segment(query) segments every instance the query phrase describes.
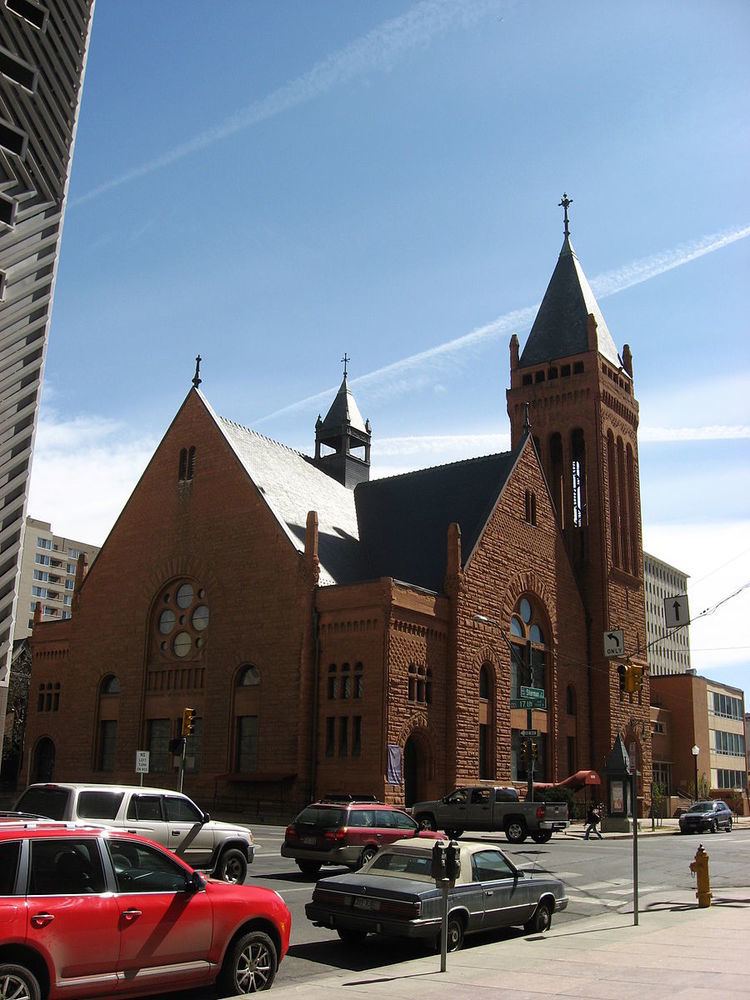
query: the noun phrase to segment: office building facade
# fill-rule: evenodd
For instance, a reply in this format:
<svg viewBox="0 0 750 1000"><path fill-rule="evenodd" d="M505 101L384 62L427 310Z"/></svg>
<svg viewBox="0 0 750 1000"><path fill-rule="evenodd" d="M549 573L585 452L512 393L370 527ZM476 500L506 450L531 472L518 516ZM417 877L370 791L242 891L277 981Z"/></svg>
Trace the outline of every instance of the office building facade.
<svg viewBox="0 0 750 1000"><path fill-rule="evenodd" d="M648 667L651 675L656 676L687 672L691 667L689 625L671 629L666 628L665 601L686 594L688 575L654 556L644 551L644 589L646 617Z"/></svg>

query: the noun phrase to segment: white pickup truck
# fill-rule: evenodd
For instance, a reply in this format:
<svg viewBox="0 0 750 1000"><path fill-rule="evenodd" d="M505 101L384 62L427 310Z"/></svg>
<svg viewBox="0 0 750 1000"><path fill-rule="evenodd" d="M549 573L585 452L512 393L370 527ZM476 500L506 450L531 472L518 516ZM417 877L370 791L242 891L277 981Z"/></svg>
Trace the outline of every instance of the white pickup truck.
<svg viewBox="0 0 750 1000"><path fill-rule="evenodd" d="M410 811L421 828L428 830L444 830L449 836L458 837L465 831L502 831L510 843L522 843L529 835L536 843L547 843L556 830L564 830L569 824L567 803L520 801L516 788L482 785L478 786L461 786L439 800L414 803Z"/></svg>

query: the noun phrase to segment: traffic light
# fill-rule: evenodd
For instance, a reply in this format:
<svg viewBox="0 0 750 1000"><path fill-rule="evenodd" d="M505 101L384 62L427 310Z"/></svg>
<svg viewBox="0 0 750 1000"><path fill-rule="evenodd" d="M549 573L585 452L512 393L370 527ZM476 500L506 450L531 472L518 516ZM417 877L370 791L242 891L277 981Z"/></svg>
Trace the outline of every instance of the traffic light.
<svg viewBox="0 0 750 1000"><path fill-rule="evenodd" d="M532 740L529 745L530 753L530 758L536 761L538 758L538 744L536 741Z"/></svg>
<svg viewBox="0 0 750 1000"><path fill-rule="evenodd" d="M195 708L184 708L182 718L182 723L181 736L186 737L193 735L195 712Z"/></svg>
<svg viewBox="0 0 750 1000"><path fill-rule="evenodd" d="M619 689L621 694L626 692L627 686L627 670L624 664L620 663L617 668L619 684Z"/></svg>
<svg viewBox="0 0 750 1000"><path fill-rule="evenodd" d="M630 669L631 669L633 677L633 691L640 692L642 688L644 677L644 670L642 666L638 665L632 665Z"/></svg>
<svg viewBox="0 0 750 1000"><path fill-rule="evenodd" d="M636 676L632 664L628 664L626 668L626 693L635 693L636 689Z"/></svg>

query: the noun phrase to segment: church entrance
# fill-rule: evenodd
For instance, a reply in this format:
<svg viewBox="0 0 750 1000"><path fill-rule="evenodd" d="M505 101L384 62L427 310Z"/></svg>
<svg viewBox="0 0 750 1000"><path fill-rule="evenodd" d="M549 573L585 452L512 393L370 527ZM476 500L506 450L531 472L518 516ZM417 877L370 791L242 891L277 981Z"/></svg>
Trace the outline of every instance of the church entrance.
<svg viewBox="0 0 750 1000"><path fill-rule="evenodd" d="M405 805L409 808L413 803L423 800L427 797L426 784L428 770L429 748L426 740L419 734L414 733L407 739L404 749L404 787Z"/></svg>
<svg viewBox="0 0 750 1000"><path fill-rule="evenodd" d="M39 782L50 782L53 778L56 752L54 743L49 737L42 737L37 744L34 753L32 772L32 780Z"/></svg>

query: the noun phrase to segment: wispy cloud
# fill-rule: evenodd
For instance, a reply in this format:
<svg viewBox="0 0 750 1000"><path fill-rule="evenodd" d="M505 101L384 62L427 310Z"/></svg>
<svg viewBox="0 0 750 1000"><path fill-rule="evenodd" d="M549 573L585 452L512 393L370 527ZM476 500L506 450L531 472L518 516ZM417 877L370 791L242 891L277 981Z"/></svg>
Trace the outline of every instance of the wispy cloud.
<svg viewBox="0 0 750 1000"><path fill-rule="evenodd" d="M512 6L514 0L421 0L402 15L384 22L351 43L318 62L307 72L220 122L156 157L101 184L76 199L72 205L80 205L124 185L167 167L188 156L201 151L242 131L306 103L369 72L388 70L398 58L410 50L427 44L431 39L456 27L468 26L500 8Z"/></svg>
<svg viewBox="0 0 750 1000"><path fill-rule="evenodd" d="M462 356L469 358L488 343L513 332L524 334L529 328L539 307L539 303L511 311L486 324L458 337L392 363L352 380L350 384L357 389L361 402L387 398L435 383L446 369L456 366ZM750 236L750 224L706 235L664 251L638 259L594 278L590 283L598 298L605 298L670 271ZM303 409L312 408L316 405L330 400L337 387L329 388L280 408L256 420L257 424Z"/></svg>

